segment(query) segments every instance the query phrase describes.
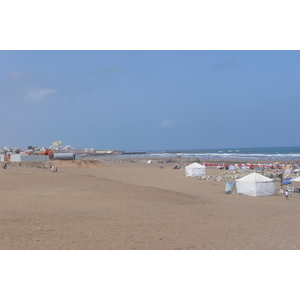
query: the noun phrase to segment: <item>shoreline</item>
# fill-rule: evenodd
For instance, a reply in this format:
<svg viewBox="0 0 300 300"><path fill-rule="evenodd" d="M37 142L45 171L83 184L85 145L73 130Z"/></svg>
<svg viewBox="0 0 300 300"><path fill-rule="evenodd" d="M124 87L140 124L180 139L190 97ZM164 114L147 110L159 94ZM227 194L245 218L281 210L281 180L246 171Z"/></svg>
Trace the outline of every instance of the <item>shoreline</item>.
<svg viewBox="0 0 300 300"><path fill-rule="evenodd" d="M188 157L172 156L168 156L164 157L158 156L147 157L143 156L135 156L131 157L127 156L118 156L102 155L100 156L87 156L82 159L87 160L111 161L124 161L141 162L150 161L161 163L177 163L181 162L188 163L198 162L198 163L207 165L214 164L219 165L228 164L251 164L255 165L260 164L286 164L284 165L291 164L298 164L300 160L289 160L285 159L271 160L260 159L254 160L253 159L245 160L231 159L229 158L221 160L219 159L204 159Z"/></svg>

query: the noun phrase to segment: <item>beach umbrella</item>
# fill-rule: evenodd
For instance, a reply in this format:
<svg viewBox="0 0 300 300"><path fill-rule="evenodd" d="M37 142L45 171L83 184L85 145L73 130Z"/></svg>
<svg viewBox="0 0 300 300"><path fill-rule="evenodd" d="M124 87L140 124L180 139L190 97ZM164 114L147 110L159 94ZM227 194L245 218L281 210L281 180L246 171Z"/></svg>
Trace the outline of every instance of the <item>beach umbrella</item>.
<svg viewBox="0 0 300 300"><path fill-rule="evenodd" d="M280 184L282 185L287 185L293 183L290 181L285 181Z"/></svg>
<svg viewBox="0 0 300 300"><path fill-rule="evenodd" d="M285 178L285 181L289 181L294 178Z"/></svg>

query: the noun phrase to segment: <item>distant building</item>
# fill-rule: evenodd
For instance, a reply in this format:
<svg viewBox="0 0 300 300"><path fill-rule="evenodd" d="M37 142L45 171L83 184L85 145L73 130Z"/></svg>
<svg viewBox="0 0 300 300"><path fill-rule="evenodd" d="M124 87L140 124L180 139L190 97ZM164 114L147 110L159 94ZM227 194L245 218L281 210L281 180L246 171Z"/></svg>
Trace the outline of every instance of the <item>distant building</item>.
<svg viewBox="0 0 300 300"><path fill-rule="evenodd" d="M54 141L53 142L53 147L62 147L62 141L56 140Z"/></svg>

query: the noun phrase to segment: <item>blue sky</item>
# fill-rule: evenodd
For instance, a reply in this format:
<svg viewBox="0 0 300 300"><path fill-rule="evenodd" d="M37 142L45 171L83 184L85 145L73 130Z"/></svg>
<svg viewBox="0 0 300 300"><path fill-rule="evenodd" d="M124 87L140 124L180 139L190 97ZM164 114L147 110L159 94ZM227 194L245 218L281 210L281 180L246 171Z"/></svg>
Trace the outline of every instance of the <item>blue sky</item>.
<svg viewBox="0 0 300 300"><path fill-rule="evenodd" d="M53 140L62 140L64 145L70 145L79 148L116 149L127 150L183 149L284 146L299 145L295 132L299 122L300 90L300 51L105 51L74 51L0 51L0 76L1 126L3 134L0 143L0 147L50 146Z"/></svg>

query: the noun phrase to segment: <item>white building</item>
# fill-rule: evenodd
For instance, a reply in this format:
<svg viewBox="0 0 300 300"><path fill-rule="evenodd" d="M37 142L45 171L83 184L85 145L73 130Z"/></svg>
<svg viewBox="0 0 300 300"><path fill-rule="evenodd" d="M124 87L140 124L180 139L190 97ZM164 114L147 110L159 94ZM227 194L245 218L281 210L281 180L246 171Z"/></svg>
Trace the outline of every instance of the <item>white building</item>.
<svg viewBox="0 0 300 300"><path fill-rule="evenodd" d="M62 147L62 141L56 140L54 141L53 142L53 147Z"/></svg>

